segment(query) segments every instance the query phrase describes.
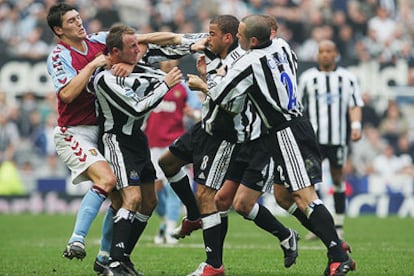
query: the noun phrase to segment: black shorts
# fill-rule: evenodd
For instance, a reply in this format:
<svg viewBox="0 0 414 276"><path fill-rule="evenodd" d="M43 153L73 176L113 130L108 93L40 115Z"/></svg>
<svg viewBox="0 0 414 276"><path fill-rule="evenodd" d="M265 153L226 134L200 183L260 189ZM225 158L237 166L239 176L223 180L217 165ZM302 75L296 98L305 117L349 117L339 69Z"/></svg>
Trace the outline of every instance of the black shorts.
<svg viewBox="0 0 414 276"><path fill-rule="evenodd" d="M321 145L320 143L320 151L322 156L322 160L327 159L329 160L329 163L331 167L338 168L342 168L345 164L347 157L347 146L337 145Z"/></svg>
<svg viewBox="0 0 414 276"><path fill-rule="evenodd" d="M140 130L135 132L133 136L119 135L108 133L103 133L102 141L104 148L103 154L110 164L117 178L117 190L130 186L138 186L144 183L152 183L156 178L156 174L155 169L151 161L150 152L146 135Z"/></svg>
<svg viewBox="0 0 414 276"><path fill-rule="evenodd" d="M321 156L314 132L309 120L305 119L299 119L290 123L288 127L278 131L274 135L274 140L275 144L273 157L275 162L275 183L285 186L289 191L297 191L318 183L322 181Z"/></svg>
<svg viewBox="0 0 414 276"><path fill-rule="evenodd" d="M238 152L231 162L226 178L246 186L254 190L264 192L270 192L274 182L273 171L274 173L274 162L272 157L273 137L270 135L266 135L257 139L241 144Z"/></svg>
<svg viewBox="0 0 414 276"><path fill-rule="evenodd" d="M201 128L201 123L197 123L188 131L169 146L169 151L181 159L190 163L193 163L194 179L198 184L205 185L216 190L220 189L225 179L225 175L227 171L233 153L237 151L237 148L235 144L208 134Z"/></svg>

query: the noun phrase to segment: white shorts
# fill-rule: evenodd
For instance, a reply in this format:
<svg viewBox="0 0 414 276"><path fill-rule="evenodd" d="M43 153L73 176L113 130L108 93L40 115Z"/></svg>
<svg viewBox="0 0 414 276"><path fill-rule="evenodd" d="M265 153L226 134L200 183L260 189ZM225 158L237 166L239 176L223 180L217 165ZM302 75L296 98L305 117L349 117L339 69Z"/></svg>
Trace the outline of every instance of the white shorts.
<svg viewBox="0 0 414 276"><path fill-rule="evenodd" d="M169 147L162 148L164 147L154 147L150 149L151 153L151 160L155 168L157 179L161 180L164 184L169 182L167 180L162 170L158 164L158 161L161 156L168 148Z"/></svg>
<svg viewBox="0 0 414 276"><path fill-rule="evenodd" d="M157 179L160 179L164 185L168 183L168 181L162 170L158 164L158 161L161 156L168 150L168 147L152 147L154 148L150 148L151 154L151 160L155 168ZM183 167L183 168L185 172L186 172L190 179L193 179L192 166L192 164L189 164Z"/></svg>
<svg viewBox="0 0 414 276"><path fill-rule="evenodd" d="M72 180L73 184L77 184L90 179L82 173L94 163L98 161L106 161L103 155L98 151L97 145L99 132L98 126L85 126L63 127L55 127L54 135L54 139L57 153L59 157L71 171Z"/></svg>

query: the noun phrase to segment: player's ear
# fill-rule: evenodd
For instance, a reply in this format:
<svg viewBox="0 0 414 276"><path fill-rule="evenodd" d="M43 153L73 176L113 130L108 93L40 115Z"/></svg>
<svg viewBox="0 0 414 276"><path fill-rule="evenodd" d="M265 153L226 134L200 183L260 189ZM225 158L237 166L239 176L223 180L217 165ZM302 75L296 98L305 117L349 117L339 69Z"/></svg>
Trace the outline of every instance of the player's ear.
<svg viewBox="0 0 414 276"><path fill-rule="evenodd" d="M62 28L58 26L54 26L53 29L54 33L59 37L63 34Z"/></svg>
<svg viewBox="0 0 414 276"><path fill-rule="evenodd" d="M254 37L254 36L250 38L250 45L251 47L249 48L254 47L255 47L259 45L260 44L258 39L256 38L258 37Z"/></svg>

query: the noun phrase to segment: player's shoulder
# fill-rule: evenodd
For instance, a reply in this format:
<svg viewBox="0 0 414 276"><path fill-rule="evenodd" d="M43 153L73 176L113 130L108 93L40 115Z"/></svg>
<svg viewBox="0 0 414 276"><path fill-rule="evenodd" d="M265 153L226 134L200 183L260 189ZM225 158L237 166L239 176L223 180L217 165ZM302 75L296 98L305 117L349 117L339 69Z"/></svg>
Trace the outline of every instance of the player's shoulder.
<svg viewBox="0 0 414 276"><path fill-rule="evenodd" d="M320 73L322 72L315 67L310 67L312 68L309 68L302 72L302 75L301 73L300 78L305 79L307 78L314 77Z"/></svg>
<svg viewBox="0 0 414 276"><path fill-rule="evenodd" d="M342 66L338 66L336 70L337 72L337 73L350 79L356 79L356 75L352 72L346 68Z"/></svg>
<svg viewBox="0 0 414 276"><path fill-rule="evenodd" d="M63 59L69 58L70 56L70 50L61 44L56 44L52 49L47 58L47 63L55 63L60 61Z"/></svg>
<svg viewBox="0 0 414 276"><path fill-rule="evenodd" d="M231 65L237 62L246 52L245 50L244 50L239 46L229 52L225 60L224 61L225 64L229 64Z"/></svg>
<svg viewBox="0 0 414 276"><path fill-rule="evenodd" d="M101 31L103 32L98 32L92 33L87 35L85 39L88 41L93 42L101 43L102 44L106 44L106 40L108 33L109 32L105 32Z"/></svg>

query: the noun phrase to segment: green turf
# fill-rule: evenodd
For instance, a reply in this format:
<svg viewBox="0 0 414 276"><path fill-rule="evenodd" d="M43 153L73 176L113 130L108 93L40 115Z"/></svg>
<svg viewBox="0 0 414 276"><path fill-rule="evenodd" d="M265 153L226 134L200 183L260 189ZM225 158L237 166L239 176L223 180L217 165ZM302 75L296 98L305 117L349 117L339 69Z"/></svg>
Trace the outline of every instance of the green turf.
<svg viewBox="0 0 414 276"><path fill-rule="evenodd" d="M101 214L94 224L87 239L87 255L84 261L74 260L70 261L62 257L61 253L71 233L75 217L71 215L0 215L0 275L93 275L92 266L98 247L102 217ZM283 268L282 252L276 239L258 228L251 222L245 220L231 212L229 231L225 246L224 257L226 275L321 275L327 262L325 249L320 241L306 241L302 239L299 243L299 257L296 265L288 269ZM352 256L357 262L357 271L347 275L414 275L414 220L410 218L379 218L372 216L363 216L356 218L346 218L346 238L353 248ZM201 231L195 232L192 236L180 241L176 247L156 246L151 242L158 226L158 219L155 215L151 220L138 245L132 259L147 276L156 275L185 275L194 270L205 258L202 241ZM280 219L288 226L296 228L303 237L308 233L293 218L285 217Z"/></svg>

